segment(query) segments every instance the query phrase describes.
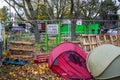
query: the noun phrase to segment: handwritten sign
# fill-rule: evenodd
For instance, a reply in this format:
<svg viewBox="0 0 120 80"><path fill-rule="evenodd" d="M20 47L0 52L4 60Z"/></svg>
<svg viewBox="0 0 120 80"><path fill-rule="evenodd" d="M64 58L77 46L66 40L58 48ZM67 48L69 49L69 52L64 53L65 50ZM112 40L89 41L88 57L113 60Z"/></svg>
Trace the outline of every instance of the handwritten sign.
<svg viewBox="0 0 120 80"><path fill-rule="evenodd" d="M48 35L53 35L53 36L58 34L58 24L49 24L48 23L47 28Z"/></svg>

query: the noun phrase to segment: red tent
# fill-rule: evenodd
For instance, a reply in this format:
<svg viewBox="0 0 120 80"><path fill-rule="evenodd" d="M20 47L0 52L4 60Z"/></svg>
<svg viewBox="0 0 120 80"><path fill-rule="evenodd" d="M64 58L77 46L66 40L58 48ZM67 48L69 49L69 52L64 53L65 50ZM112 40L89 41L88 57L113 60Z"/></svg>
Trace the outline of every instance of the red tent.
<svg viewBox="0 0 120 80"><path fill-rule="evenodd" d="M91 76L87 69L86 64L86 60L87 54L77 45L73 43L69 42L64 42L60 44L53 49L50 54L48 62L50 69L55 73L64 78L70 79L74 80L72 79L88 79L88 80L92 77Z"/></svg>

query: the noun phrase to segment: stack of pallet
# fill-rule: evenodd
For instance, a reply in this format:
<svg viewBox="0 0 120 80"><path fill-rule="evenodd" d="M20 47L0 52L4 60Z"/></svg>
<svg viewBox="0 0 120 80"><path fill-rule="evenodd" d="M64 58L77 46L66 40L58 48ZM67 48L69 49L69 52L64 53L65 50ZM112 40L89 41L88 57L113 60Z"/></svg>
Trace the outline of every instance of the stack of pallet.
<svg viewBox="0 0 120 80"><path fill-rule="evenodd" d="M9 50L11 54L11 57L16 58L20 58L24 59L22 58L26 59L31 58L33 55L33 50L34 52L33 45L35 45L31 42L17 41L11 41L10 44Z"/></svg>
<svg viewBox="0 0 120 80"><path fill-rule="evenodd" d="M101 45L102 44L112 44L117 46L117 37L118 39L117 35L104 34L100 34L99 37Z"/></svg>
<svg viewBox="0 0 120 80"><path fill-rule="evenodd" d="M73 42L79 44L79 47L80 45L83 49L84 50L88 53L95 48L100 45L105 44L112 44L118 46L120 46L120 35L116 35L104 34L98 34L100 35L92 34L83 34L85 35L80 35L80 40L79 41L75 41Z"/></svg>
<svg viewBox="0 0 120 80"><path fill-rule="evenodd" d="M98 35L88 34L84 34L86 35L81 35L80 38L80 42L81 46L83 49L84 50L88 53L93 49L99 45L100 45Z"/></svg>

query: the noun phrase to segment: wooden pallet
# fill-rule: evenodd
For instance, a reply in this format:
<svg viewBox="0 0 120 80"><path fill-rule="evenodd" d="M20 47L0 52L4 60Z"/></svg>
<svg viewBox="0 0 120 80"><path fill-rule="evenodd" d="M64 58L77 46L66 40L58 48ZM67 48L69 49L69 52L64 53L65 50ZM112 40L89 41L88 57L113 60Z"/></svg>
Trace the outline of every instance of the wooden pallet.
<svg viewBox="0 0 120 80"><path fill-rule="evenodd" d="M81 35L80 40L81 45L83 49L84 50L88 53L92 50L99 45L99 40L98 35L86 34L88 35Z"/></svg>
<svg viewBox="0 0 120 80"><path fill-rule="evenodd" d="M105 44L112 44L116 46L120 46L120 34L116 35L104 34L97 34L99 35L91 34L85 34L83 35L79 35L80 37L81 38L77 41L73 41L71 42L78 44L82 49L83 47L83 51L84 50L88 53L95 48L100 45Z"/></svg>
<svg viewBox="0 0 120 80"><path fill-rule="evenodd" d="M80 46L81 48L81 42L79 41L72 41L72 43L74 43Z"/></svg>
<svg viewBox="0 0 120 80"><path fill-rule="evenodd" d="M117 37L117 46L120 46L120 34L118 34Z"/></svg>
<svg viewBox="0 0 120 80"><path fill-rule="evenodd" d="M120 28L118 28L117 32L118 30L117 35L118 33L117 38L117 46L120 46Z"/></svg>
<svg viewBox="0 0 120 80"><path fill-rule="evenodd" d="M116 40L117 42L117 35L104 34L100 34L99 36L100 44L110 44L117 45Z"/></svg>
<svg viewBox="0 0 120 80"><path fill-rule="evenodd" d="M118 36L116 35L110 35L111 39L111 44L116 45L114 46L118 46L117 42Z"/></svg>
<svg viewBox="0 0 120 80"><path fill-rule="evenodd" d="M44 53L40 54L42 53L39 54L35 54L34 57L34 63L38 63L47 62L49 57L49 54Z"/></svg>
<svg viewBox="0 0 120 80"><path fill-rule="evenodd" d="M15 54L8 57L12 59L18 58L20 61L26 60L30 60L34 57L26 55L17 55L19 54L15 55Z"/></svg>
<svg viewBox="0 0 120 80"><path fill-rule="evenodd" d="M115 35L107 34L97 34L99 35L91 34L86 34L82 35L79 35L80 39L76 41L71 41L76 44L78 44L82 49L83 47L83 51L84 50L88 53L95 48L100 45L105 44L112 44L116 46L120 46L120 34Z"/></svg>
<svg viewBox="0 0 120 80"><path fill-rule="evenodd" d="M24 59L28 58L28 59L33 57L34 50L33 47L34 44L32 42L18 41L12 41L10 42L10 46L9 50L11 54L12 57L17 58L19 58L22 59L20 58Z"/></svg>
<svg viewBox="0 0 120 80"><path fill-rule="evenodd" d="M104 42L109 44L110 42L112 45L111 41L112 43L111 39L111 35L109 34L105 34L104 37Z"/></svg>

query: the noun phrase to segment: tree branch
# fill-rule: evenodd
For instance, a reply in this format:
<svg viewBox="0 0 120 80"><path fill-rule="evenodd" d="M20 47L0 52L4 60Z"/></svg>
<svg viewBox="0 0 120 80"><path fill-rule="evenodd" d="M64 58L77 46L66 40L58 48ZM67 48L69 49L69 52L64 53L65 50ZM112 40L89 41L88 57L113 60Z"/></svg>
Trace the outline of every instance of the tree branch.
<svg viewBox="0 0 120 80"><path fill-rule="evenodd" d="M25 20L25 19L21 17L21 16L15 7L16 6L14 6L11 4L6 0L4 1L9 4L16 12L17 14L20 18L20 19Z"/></svg>
<svg viewBox="0 0 120 80"><path fill-rule="evenodd" d="M24 6L18 3L14 0L12 0L14 3L20 7L24 7Z"/></svg>
<svg viewBox="0 0 120 80"><path fill-rule="evenodd" d="M37 19L37 11L34 10L32 4L31 5L31 0L25 0L27 4L29 12L30 12L30 16L32 19L33 20ZM34 15L33 16L33 14L34 14Z"/></svg>
<svg viewBox="0 0 120 80"><path fill-rule="evenodd" d="M26 17L30 20L32 19L29 14L26 8L27 7L23 7ZM23 5L25 5L25 1L23 0Z"/></svg>

